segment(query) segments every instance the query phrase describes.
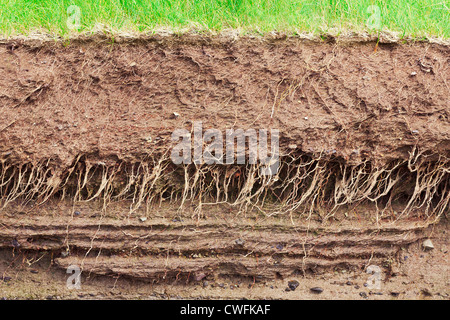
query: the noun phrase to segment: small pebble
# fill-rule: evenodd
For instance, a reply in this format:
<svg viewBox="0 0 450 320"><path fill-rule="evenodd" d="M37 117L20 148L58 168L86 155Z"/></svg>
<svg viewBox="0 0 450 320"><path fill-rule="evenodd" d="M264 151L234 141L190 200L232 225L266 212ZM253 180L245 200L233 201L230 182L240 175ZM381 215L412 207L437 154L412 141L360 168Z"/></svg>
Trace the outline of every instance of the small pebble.
<svg viewBox="0 0 450 320"><path fill-rule="evenodd" d="M426 289L422 289L421 292L424 296L432 296L432 294L429 290L425 288Z"/></svg>
<svg viewBox="0 0 450 320"><path fill-rule="evenodd" d="M19 248L20 247L20 243L15 239L12 240L12 244L15 248Z"/></svg>
<svg viewBox="0 0 450 320"><path fill-rule="evenodd" d="M200 274L196 274L195 279L196 281L200 281L206 277L206 274L204 273L198 273Z"/></svg>
<svg viewBox="0 0 450 320"><path fill-rule="evenodd" d="M296 280L290 280L292 281L288 281L288 287L291 291L295 291L298 286L299 286L299 282Z"/></svg>
<svg viewBox="0 0 450 320"><path fill-rule="evenodd" d="M310 289L310 291L316 294L319 294L323 292L323 288L318 287L314 287Z"/></svg>
<svg viewBox="0 0 450 320"><path fill-rule="evenodd" d="M430 239L426 239L423 243L422 245L424 250L430 250L434 249L434 246L431 240Z"/></svg>

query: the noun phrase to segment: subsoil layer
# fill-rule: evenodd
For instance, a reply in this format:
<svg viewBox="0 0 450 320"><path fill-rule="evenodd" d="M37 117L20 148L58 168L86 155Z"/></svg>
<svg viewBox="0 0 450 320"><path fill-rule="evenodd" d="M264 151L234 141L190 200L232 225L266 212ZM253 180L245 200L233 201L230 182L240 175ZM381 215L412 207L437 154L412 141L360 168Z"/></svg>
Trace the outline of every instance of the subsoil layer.
<svg viewBox="0 0 450 320"><path fill-rule="evenodd" d="M289 218L266 218L259 216L237 216L218 211L200 222L193 220L187 214L175 220L170 212L162 209L153 213L153 218L143 221L136 217L118 217L116 212L103 216L92 205L76 206L80 215L72 216L70 208L53 202L50 208L44 208L40 213L25 215L12 210L2 220L0 232L0 298L13 299L243 299L449 299L449 251L448 220L444 219L438 224L429 224L416 220L376 224L371 221L371 214L353 214L345 220L325 225L320 223L299 221L293 224ZM66 272L71 265L82 269L80 289L68 289L67 282L73 271ZM422 246L425 239L432 240L434 248L427 250ZM288 290L290 281L297 281L297 288ZM318 287L324 290L317 294L310 290Z"/></svg>

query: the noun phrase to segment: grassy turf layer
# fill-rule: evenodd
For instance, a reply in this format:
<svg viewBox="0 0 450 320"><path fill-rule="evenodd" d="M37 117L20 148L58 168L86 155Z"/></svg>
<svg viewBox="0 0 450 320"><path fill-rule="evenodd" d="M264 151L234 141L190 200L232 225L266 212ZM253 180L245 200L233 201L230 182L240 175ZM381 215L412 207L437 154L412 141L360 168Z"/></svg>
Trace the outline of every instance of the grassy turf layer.
<svg viewBox="0 0 450 320"><path fill-rule="evenodd" d="M311 32L315 34L332 32L337 33L351 31L375 33L380 30L399 31L400 36L419 37L428 36L446 38L450 38L450 0L387 0L383 1L371 0L88 0L0 0L0 33L7 35L27 34L36 30L62 36L75 32L79 32L92 30L98 24L106 25L114 31L124 31L141 32L166 27L176 30L191 28L202 30L220 31L229 28L237 29L246 32L264 33L270 31L277 31L293 33L300 32Z"/></svg>

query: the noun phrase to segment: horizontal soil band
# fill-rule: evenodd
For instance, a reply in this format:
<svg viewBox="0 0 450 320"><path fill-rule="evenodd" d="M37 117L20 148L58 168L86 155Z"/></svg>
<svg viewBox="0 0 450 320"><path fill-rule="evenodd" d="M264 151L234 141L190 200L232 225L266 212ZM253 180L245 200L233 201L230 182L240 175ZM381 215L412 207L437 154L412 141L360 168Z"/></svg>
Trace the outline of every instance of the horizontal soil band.
<svg viewBox="0 0 450 320"><path fill-rule="evenodd" d="M144 280L161 281L170 280L199 281L205 277L242 277L264 279L272 279L304 274L319 274L330 270L341 269L364 270L369 263L383 265L388 261L394 261L403 248L427 237L429 224L416 220L377 224L367 223L370 214L360 213L340 222L326 225L315 222L293 224L288 218L266 218L251 214L243 216L228 212L210 211L208 217L196 222L184 213L175 220L170 210L160 209L150 213L148 220L126 215L126 206L122 206L122 218L119 213L102 216L94 207L83 204L76 206L76 215L72 208L60 203L52 203L46 210L46 215L36 212L26 215L18 213L17 208L3 218L0 233L0 248L25 252L46 251L52 252L57 266L65 269L70 265L79 265L85 272L110 276L119 275ZM116 205L115 210L120 211Z"/></svg>

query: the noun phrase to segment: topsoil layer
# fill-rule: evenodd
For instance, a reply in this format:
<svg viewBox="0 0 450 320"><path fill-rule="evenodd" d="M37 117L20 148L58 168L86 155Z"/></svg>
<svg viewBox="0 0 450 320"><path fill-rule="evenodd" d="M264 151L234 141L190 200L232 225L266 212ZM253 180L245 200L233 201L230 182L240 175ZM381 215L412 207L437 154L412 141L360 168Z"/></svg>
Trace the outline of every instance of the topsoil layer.
<svg viewBox="0 0 450 320"><path fill-rule="evenodd" d="M343 44L310 42L296 39L266 41L251 39L240 40L175 38L136 40L126 43L79 41L65 43L5 42L0 44L0 158L14 164L35 163L49 160L55 168L68 169L80 155L107 163L143 161L157 151L162 152L174 129L191 127L190 121L203 121L203 128L280 129L281 146L310 154L319 154L353 165L367 160L375 166L381 166L393 160L410 158L411 153L418 149L423 154L448 157L450 153L449 89L450 77L450 47L425 43L404 44L348 43Z"/></svg>
<svg viewBox="0 0 450 320"><path fill-rule="evenodd" d="M57 42L5 41L0 46L0 295L8 298L79 297L139 297L156 298L185 297L231 297L284 298L317 297L309 288L321 286L324 298L403 297L407 298L440 297L448 299L448 224L445 220L450 207L450 107L449 103L450 47L426 43L386 44L371 42L334 43L287 39L276 40L173 37L157 38L116 43L112 40ZM197 120L205 129L280 129L281 171L276 179L260 177L252 166L176 167L165 154L170 153L172 131L182 128L190 129ZM67 290L65 268L74 264L82 267L84 290L76 294ZM384 280L381 291L364 290L369 265L380 266ZM298 291L286 290L287 280L301 279ZM436 249L423 251L422 242L431 237ZM437 217L443 217L444 222L436 227Z"/></svg>

